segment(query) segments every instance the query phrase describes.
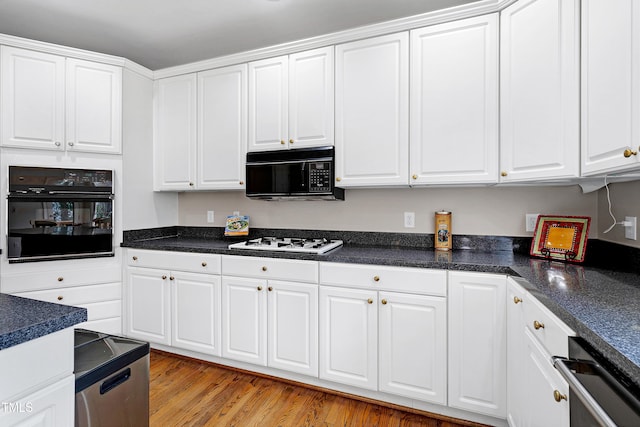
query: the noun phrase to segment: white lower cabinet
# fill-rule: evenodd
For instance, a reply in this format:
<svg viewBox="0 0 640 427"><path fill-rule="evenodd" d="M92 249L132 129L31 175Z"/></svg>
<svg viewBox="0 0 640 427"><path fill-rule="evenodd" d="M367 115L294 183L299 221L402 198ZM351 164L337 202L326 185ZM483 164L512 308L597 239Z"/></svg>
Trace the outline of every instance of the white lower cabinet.
<svg viewBox="0 0 640 427"><path fill-rule="evenodd" d="M508 340L508 358L507 373L509 380L507 384L508 402L508 412L507 421L511 427L526 427L550 426L569 427L570 407L568 385L553 366L551 356L568 356L568 337L576 334L572 330L544 307L530 294L512 279L508 279L507 310Z"/></svg>
<svg viewBox="0 0 640 427"><path fill-rule="evenodd" d="M266 258L223 256L222 265L223 274L222 283L222 357L316 377L318 376L318 307L317 262L273 259ZM294 279L305 280L310 283L294 282Z"/></svg>
<svg viewBox="0 0 640 427"><path fill-rule="evenodd" d="M446 275L443 271L381 266L320 263L320 378L371 390L376 390L435 403L446 405ZM397 288L434 295L423 295L389 291Z"/></svg>
<svg viewBox="0 0 640 427"><path fill-rule="evenodd" d="M221 354L220 297L221 287L220 276L216 274L193 273L192 271L206 270L210 273L219 273L220 257L202 254L180 254L149 251L129 250L125 297L127 310L126 335L151 342L218 356ZM157 268L147 268L163 264L168 267L179 266L188 271L165 270Z"/></svg>
<svg viewBox="0 0 640 427"><path fill-rule="evenodd" d="M449 406L484 414L500 418L506 418L506 311L505 307L506 291L506 276L502 275L449 271L448 296L449 330L449 387L448 402Z"/></svg>

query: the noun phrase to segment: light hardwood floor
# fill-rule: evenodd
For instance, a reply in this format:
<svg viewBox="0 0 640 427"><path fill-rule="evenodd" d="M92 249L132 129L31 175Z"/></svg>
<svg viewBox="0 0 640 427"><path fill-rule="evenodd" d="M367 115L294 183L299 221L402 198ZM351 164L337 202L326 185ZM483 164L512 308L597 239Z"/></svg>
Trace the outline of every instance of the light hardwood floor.
<svg viewBox="0 0 640 427"><path fill-rule="evenodd" d="M442 427L481 426L474 423L457 420L429 418L423 414L408 412L392 406L381 406L371 402L365 402L327 392L219 366L211 363L185 358L153 350L150 355L150 423L151 427L186 426L230 426L249 427L296 426L409 426Z"/></svg>

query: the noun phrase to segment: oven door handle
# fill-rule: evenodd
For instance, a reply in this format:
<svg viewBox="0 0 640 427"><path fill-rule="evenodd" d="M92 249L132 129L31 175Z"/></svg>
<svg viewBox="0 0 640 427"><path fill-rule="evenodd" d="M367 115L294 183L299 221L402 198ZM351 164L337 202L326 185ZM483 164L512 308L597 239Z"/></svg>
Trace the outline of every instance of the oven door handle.
<svg viewBox="0 0 640 427"><path fill-rule="evenodd" d="M583 364L594 365L594 363L589 361L582 361L572 360L555 356L553 358L554 366L567 382L570 388L578 398L585 406L589 412L602 427L617 427L617 425L591 395L574 374L569 365Z"/></svg>

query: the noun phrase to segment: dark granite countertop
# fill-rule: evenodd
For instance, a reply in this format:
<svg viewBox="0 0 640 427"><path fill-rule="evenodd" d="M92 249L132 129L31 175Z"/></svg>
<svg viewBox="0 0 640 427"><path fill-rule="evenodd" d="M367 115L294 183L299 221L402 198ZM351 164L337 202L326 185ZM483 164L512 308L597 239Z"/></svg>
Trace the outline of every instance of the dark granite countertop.
<svg viewBox="0 0 640 427"><path fill-rule="evenodd" d="M214 253L233 255L313 260L331 262L373 264L495 273L511 275L564 322L640 386L640 271L623 272L626 266L640 266L638 250L590 240L585 264L572 264L533 258L527 254L531 238L454 236L454 250L450 252L437 252L432 249L433 236L389 233L322 232L328 239L339 238L345 241L345 246L324 255L227 249L228 244L234 242L224 238L220 229L189 227L168 227L164 229L155 229L125 233L123 247L158 250ZM291 235L291 230L257 230L256 235ZM313 231L301 231L294 237L302 237Z"/></svg>
<svg viewBox="0 0 640 427"><path fill-rule="evenodd" d="M8 348L49 334L75 325L87 320L87 313L85 308L81 308L45 302L0 293L0 350Z"/></svg>

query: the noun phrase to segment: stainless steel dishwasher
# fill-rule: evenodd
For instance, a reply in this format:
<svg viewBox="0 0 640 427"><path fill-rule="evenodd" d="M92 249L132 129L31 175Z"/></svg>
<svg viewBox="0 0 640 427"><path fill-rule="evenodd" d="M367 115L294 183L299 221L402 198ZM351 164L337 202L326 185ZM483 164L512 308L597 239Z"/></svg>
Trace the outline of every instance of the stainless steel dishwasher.
<svg viewBox="0 0 640 427"><path fill-rule="evenodd" d="M149 425L149 343L82 329L75 329L75 349L74 364L76 396L75 403L75 427L126 426L136 427Z"/></svg>

